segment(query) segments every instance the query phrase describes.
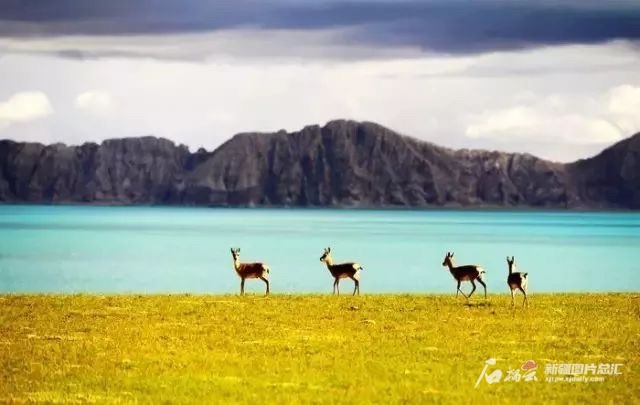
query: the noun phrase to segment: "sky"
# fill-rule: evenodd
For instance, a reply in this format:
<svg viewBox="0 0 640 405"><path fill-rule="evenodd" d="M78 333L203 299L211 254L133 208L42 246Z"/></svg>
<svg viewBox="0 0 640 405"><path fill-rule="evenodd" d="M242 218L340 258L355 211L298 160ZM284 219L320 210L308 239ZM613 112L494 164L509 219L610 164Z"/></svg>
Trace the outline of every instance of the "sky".
<svg viewBox="0 0 640 405"><path fill-rule="evenodd" d="M137 0L81 1L73 0L0 0L0 139L73 144L122 137L149 135L164 137L190 147L211 150L238 132L292 131L338 118L377 122L406 135L452 148L475 148L526 153L557 161L570 161L594 155L607 146L640 131L640 0L268 0L203 1Z"/></svg>

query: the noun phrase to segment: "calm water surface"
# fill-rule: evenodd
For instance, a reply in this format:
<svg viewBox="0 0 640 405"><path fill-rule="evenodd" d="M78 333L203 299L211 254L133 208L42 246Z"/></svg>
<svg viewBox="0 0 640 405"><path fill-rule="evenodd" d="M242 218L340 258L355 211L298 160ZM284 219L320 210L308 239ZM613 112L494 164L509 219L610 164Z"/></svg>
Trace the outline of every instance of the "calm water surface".
<svg viewBox="0 0 640 405"><path fill-rule="evenodd" d="M487 270L489 292L507 292L505 280L507 272L506 255L514 255L521 271L530 272L530 291L640 291L640 213L504 212L478 211L425 211L294 209L235 209L65 206L20 206L0 205L0 292L49 292L162 293L166 292L229 293L239 291L239 281L233 270L229 247L242 247L242 260L267 262L272 268L272 292L331 292L332 281L326 268L319 260L324 246L331 246L335 261L355 260L363 264L362 292L455 292L455 284L450 274L441 264L446 251L454 251L457 264L480 264ZM261 281L248 281L247 291L263 291ZM350 281L343 281L342 292L351 292Z"/></svg>

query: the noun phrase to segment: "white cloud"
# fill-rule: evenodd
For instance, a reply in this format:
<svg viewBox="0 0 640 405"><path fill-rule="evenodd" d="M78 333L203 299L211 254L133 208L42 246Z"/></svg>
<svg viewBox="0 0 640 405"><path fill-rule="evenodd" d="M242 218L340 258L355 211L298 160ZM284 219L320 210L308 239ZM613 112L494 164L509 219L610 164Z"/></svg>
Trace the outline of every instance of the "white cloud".
<svg viewBox="0 0 640 405"><path fill-rule="evenodd" d="M516 106L503 109L486 112L476 115L471 124L467 127L466 134L471 137L475 138L499 136L503 136L510 133L520 133L533 126L540 120L539 114L534 108L523 106Z"/></svg>
<svg viewBox="0 0 640 405"><path fill-rule="evenodd" d="M425 53L419 47L413 46L381 47L370 44L345 43L344 38L353 30L348 28L315 30L277 29L252 29L244 28L206 32L159 34L95 36L85 35L38 37L0 37L0 52L7 54L43 54L56 55L74 59L114 58L135 58L201 62L214 60L219 61L248 60L295 61L358 60L405 57L415 57Z"/></svg>
<svg viewBox="0 0 640 405"><path fill-rule="evenodd" d="M577 144L599 144L616 142L640 129L640 88L632 85L615 86L597 97L555 94L545 97L530 97L529 103L489 110L470 116L465 133L469 138L484 138L539 141L551 141L555 140Z"/></svg>
<svg viewBox="0 0 640 405"><path fill-rule="evenodd" d="M93 90L84 92L78 95L75 100L75 107L79 109L86 110L90 111L94 113L102 113L107 111L111 108L112 104L112 98L110 94L104 91Z"/></svg>
<svg viewBox="0 0 640 405"><path fill-rule="evenodd" d="M640 87L640 70L628 68L640 64L640 54L619 43L577 47L554 47L523 51L460 56L415 54L404 57L361 59L356 60L328 58L295 59L284 57L263 57L246 44L248 57L214 47L205 41L200 45L195 36L185 43L150 42L151 46L178 52L190 47L202 48L203 53L197 62L169 59L116 57L92 59L59 58L50 54L6 53L0 60L0 77L13 77L17 80L0 80L0 101L26 87L41 89L55 102L55 117L16 127L1 134L23 141L79 143L117 137L148 135L162 136L187 145L193 150L201 146L211 150L237 132L256 131L297 130L307 124L322 124L336 117L375 121L402 133L452 148L478 148L530 153L559 161L568 161L596 154L607 144L638 131L634 88ZM118 46L126 47L128 37L122 39ZM47 65L47 75L42 75L42 65ZM233 40L224 46L233 49Z"/></svg>
<svg viewBox="0 0 640 405"><path fill-rule="evenodd" d="M42 92L20 92L11 96L7 101L0 103L0 129L8 127L15 123L27 122L44 117L53 113L53 109L47 95Z"/></svg>
<svg viewBox="0 0 640 405"><path fill-rule="evenodd" d="M581 144L599 144L617 142L625 136L616 125L605 119L577 113L558 113L543 107L516 106L503 109L494 110L475 115L466 129L465 134L471 138L480 138L507 139L511 141L530 142L565 142Z"/></svg>
<svg viewBox="0 0 640 405"><path fill-rule="evenodd" d="M618 86L610 90L608 98L608 110L616 123L625 133L632 133L640 130L640 86L636 86L626 85Z"/></svg>

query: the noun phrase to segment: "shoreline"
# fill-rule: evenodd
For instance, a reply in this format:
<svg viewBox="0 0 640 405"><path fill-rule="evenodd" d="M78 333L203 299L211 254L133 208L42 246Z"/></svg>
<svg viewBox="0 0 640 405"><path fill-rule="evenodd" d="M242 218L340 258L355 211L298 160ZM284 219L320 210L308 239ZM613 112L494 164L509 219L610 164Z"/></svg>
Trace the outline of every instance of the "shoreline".
<svg viewBox="0 0 640 405"><path fill-rule="evenodd" d="M0 298L13 297L129 297L143 298L174 297L213 298L218 297L244 299L238 293L191 293L187 292L181 293L142 293L138 292L124 293L112 293L88 292L66 293L47 292L43 293L35 292L0 293ZM334 297L339 300L343 298L364 299L368 297L376 297L380 298L389 297L437 298L455 297L455 293L422 293L412 292L404 293L400 292L366 293L354 296L349 293L340 294L335 296L330 293L285 293L273 292L268 297L260 293L247 292L244 297L265 299L274 298L303 298ZM586 291L580 292L527 292L532 297L575 296L604 296L611 295L616 296L627 295L640 297L640 290L636 291L598 291L590 292ZM510 292L502 293L487 293L488 298L510 298ZM469 301L474 302L483 302L483 298L474 297ZM464 303L463 298L456 298Z"/></svg>
<svg viewBox="0 0 640 405"><path fill-rule="evenodd" d="M640 214L640 210L620 207L592 208L588 207L572 208L547 207L474 205L466 206L458 205L426 206L317 206L259 205L231 205L165 204L129 203L119 202L38 202L16 201L0 201L0 207L67 207L71 208L78 207L83 208L88 207L139 208L161 208L189 209L240 210L279 211L291 211L295 210L306 211L337 211L356 212L360 211L367 212L373 211L390 212L440 212L515 213L593 213L622 214Z"/></svg>

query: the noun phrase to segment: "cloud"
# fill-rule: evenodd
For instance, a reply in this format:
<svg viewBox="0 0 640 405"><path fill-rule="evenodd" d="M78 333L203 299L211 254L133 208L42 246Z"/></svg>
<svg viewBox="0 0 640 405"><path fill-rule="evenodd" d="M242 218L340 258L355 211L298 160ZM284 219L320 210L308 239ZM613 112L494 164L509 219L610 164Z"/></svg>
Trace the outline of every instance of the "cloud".
<svg viewBox="0 0 640 405"><path fill-rule="evenodd" d="M607 109L620 129L627 133L632 133L636 131L640 131L640 86L635 86L627 84L627 85L618 86L610 90L608 97Z"/></svg>
<svg viewBox="0 0 640 405"><path fill-rule="evenodd" d="M276 60L333 61L340 60L345 61L415 57L420 55L421 51L415 47L376 47L364 44L344 44L344 37L348 34L348 30L325 30L315 31L293 30L270 30L241 29L212 32L124 36L102 36L72 35L49 37L32 37L26 38L0 37L0 51L6 54L30 54L53 55L65 58L83 60L102 58L137 58L195 62L243 60Z"/></svg>
<svg viewBox="0 0 640 405"><path fill-rule="evenodd" d="M202 146L211 150L237 132L258 131L297 130L308 124L321 124L336 118L375 121L399 132L451 148L478 148L530 153L562 162L593 155L609 143L595 141L616 138L615 128L623 137L634 133L633 120L624 131L621 119L634 120L632 92L624 86L640 87L640 72L627 66L640 63L640 56L627 46L615 42L598 45L574 45L472 55L428 55L408 57L342 60L251 57L207 58L197 63L151 58L74 59L53 57L47 54L5 54L0 59L0 77L13 77L18 79L0 81L0 101L25 88L38 89L48 95L55 107L55 116L13 128L0 135L23 141L79 143L117 137L148 135L162 136L187 145L194 150ZM488 114L514 107L525 107L524 117L535 112L535 118L547 124L541 129L532 118L523 137L503 128L503 136L489 136L486 131L471 138L465 134L469 126L481 124ZM112 99L108 114L89 113L76 107L76 97L85 92L105 92ZM188 47L183 43L168 43L155 36L147 39L161 50ZM232 50L236 37L228 35L226 48ZM514 74L498 74L501 68L517 70ZM127 46L127 37L122 37L122 46ZM42 66L47 66L47 75L42 75Z"/></svg>
<svg viewBox="0 0 640 405"><path fill-rule="evenodd" d="M532 49L518 52L508 51L490 52L477 55L457 57L458 61L466 58L467 62L463 69L434 72L424 71L416 73L416 77L457 77L496 78L538 76L573 76L583 73L637 72L640 61L640 54L633 44L627 41L613 41L603 45L565 45ZM606 56L594 58L594 53L606 52Z"/></svg>
<svg viewBox="0 0 640 405"><path fill-rule="evenodd" d="M402 1L372 0L295 1L291 0L241 0L234 2L209 2L198 0L184 0L178 3L172 0L117 0L84 2L81 7L73 0L26 2L19 0L4 0L0 26L0 36L20 41L32 38L118 36L134 40L139 36L172 35L207 33L232 33L239 30L257 37L283 32L297 33L302 40L307 33L342 32L333 44L340 47L373 49L388 48L405 48L428 52L463 54L567 44L593 44L616 40L640 40L640 4L633 0L612 0L605 2L593 0L551 0L531 1L509 0L406 0ZM102 53L80 53L83 57L110 56L109 51ZM60 54L73 57L79 55L74 48ZM306 54L302 46L297 51ZM320 54L324 49L315 48Z"/></svg>
<svg viewBox="0 0 640 405"><path fill-rule="evenodd" d="M6 128L16 123L23 123L38 119L49 115L53 113L53 109L47 95L41 92L21 92L13 95L7 101L0 103L0 129Z"/></svg>
<svg viewBox="0 0 640 405"><path fill-rule="evenodd" d="M75 100L75 107L79 109L84 110L90 111L94 113L102 113L107 111L111 108L112 104L112 98L110 94L104 91L93 90L84 92L78 95Z"/></svg>
<svg viewBox="0 0 640 405"><path fill-rule="evenodd" d="M590 98L557 94L541 98L528 94L529 103L486 111L471 116L465 131L466 135L471 138L513 139L528 140L566 142L581 144L600 144L616 142L632 133L640 130L640 87L627 84L612 88L595 100Z"/></svg>
<svg viewBox="0 0 640 405"><path fill-rule="evenodd" d="M619 128L609 121L605 119L579 114L559 114L552 111L541 110L534 107L518 106L486 112L475 116L471 123L467 127L465 133L469 138L486 138L541 142L568 142L582 144L597 144L612 143L620 140L624 137Z"/></svg>

